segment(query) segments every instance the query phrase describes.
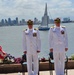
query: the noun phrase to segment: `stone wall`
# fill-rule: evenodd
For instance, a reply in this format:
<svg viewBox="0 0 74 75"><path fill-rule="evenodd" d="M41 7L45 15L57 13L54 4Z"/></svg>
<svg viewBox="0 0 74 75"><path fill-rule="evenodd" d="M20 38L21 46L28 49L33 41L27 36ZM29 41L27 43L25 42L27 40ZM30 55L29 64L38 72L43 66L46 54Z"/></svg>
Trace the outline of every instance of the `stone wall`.
<svg viewBox="0 0 74 75"><path fill-rule="evenodd" d="M23 67L21 64L0 64L0 73L15 73L15 72L22 72L23 71L23 72L27 72L27 65L25 63ZM47 60L46 62L41 62L39 63L39 71L47 71L52 69L54 69L54 64L49 63ZM67 69L74 69L74 60L68 60L67 66L66 67ZM51 65L52 65L52 66ZM52 67L52 68L51 68Z"/></svg>

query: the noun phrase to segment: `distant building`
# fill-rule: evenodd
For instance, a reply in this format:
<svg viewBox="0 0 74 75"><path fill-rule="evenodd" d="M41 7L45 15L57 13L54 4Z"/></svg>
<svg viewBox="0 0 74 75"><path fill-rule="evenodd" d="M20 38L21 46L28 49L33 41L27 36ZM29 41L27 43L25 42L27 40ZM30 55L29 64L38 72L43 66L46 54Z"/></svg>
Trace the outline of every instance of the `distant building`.
<svg viewBox="0 0 74 75"><path fill-rule="evenodd" d="M4 26L5 24L5 22L3 18L1 21L1 26Z"/></svg>
<svg viewBox="0 0 74 75"><path fill-rule="evenodd" d="M8 25L8 22L5 18L5 25L9 26Z"/></svg>
<svg viewBox="0 0 74 75"><path fill-rule="evenodd" d="M18 24L18 17L16 17L16 24Z"/></svg>
<svg viewBox="0 0 74 75"><path fill-rule="evenodd" d="M66 18L63 18L63 21L61 22L66 23L71 22L70 17Z"/></svg>
<svg viewBox="0 0 74 75"><path fill-rule="evenodd" d="M13 20L12 23L12 25L17 25L16 20Z"/></svg>
<svg viewBox="0 0 74 75"><path fill-rule="evenodd" d="M41 25L48 25L49 21L49 17L47 11L47 3L46 3L44 15L42 18L42 22ZM46 23L46 21L47 21L47 22Z"/></svg>
<svg viewBox="0 0 74 75"><path fill-rule="evenodd" d="M49 22L51 23L54 23L54 20L52 19L51 18Z"/></svg>
<svg viewBox="0 0 74 75"><path fill-rule="evenodd" d="M26 25L27 24L25 20L26 19L22 19L19 24L20 25Z"/></svg>
<svg viewBox="0 0 74 75"><path fill-rule="evenodd" d="M35 16L34 20L34 24L40 24L40 22Z"/></svg>
<svg viewBox="0 0 74 75"><path fill-rule="evenodd" d="M22 23L25 24L26 24L26 23L25 19L22 19Z"/></svg>
<svg viewBox="0 0 74 75"><path fill-rule="evenodd" d="M12 23L11 18L8 18L8 25L12 25Z"/></svg>

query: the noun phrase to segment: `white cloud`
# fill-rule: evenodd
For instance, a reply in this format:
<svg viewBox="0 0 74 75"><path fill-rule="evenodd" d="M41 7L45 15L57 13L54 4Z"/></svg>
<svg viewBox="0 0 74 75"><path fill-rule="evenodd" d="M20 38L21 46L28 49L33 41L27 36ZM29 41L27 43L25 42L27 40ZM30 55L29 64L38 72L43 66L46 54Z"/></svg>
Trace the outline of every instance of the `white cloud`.
<svg viewBox="0 0 74 75"><path fill-rule="evenodd" d="M26 18L24 19L32 18L33 20L34 17L38 17L36 18L41 19L42 15L43 17L45 6L46 1L48 5L48 15L50 11L52 18L54 18L58 16L61 17L68 16L72 16L74 12L74 8L72 7L74 7L71 1L72 0L43 0L45 1L41 0L0 0L0 18L8 18L9 17L14 18L18 16L20 18ZM65 13L66 12L68 13Z"/></svg>
<svg viewBox="0 0 74 75"><path fill-rule="evenodd" d="M67 7L71 7L72 6L72 2L68 1L63 1L59 3L60 8L61 7L65 7L63 8Z"/></svg>

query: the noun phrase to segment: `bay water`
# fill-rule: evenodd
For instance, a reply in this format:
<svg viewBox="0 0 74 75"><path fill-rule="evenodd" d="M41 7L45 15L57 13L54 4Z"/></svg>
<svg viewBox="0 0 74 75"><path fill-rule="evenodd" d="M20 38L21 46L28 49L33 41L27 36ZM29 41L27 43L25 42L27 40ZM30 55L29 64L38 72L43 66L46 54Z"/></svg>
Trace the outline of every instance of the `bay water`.
<svg viewBox="0 0 74 75"><path fill-rule="evenodd" d="M10 26L0 27L0 44L3 48L3 50L7 53L13 55L11 56L20 57L24 54L23 53L22 38L23 34L23 29L26 29L27 27L27 25L23 25L25 26ZM69 49L66 53L68 57L69 57L74 54L74 23L62 23L64 24L60 24L66 26L66 28L68 36L68 43ZM49 55L49 48L48 35L49 31L40 31L41 43L41 53L39 54L39 58L40 58L44 57L48 59ZM34 28L37 28L38 26L39 25L34 25ZM54 24L49 24L49 28L50 27Z"/></svg>

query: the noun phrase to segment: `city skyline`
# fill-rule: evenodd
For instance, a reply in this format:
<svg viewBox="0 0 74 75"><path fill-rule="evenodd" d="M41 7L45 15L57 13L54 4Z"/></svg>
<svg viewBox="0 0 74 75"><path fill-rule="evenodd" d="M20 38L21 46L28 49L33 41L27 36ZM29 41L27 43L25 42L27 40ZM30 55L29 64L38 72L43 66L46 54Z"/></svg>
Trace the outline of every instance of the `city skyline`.
<svg viewBox="0 0 74 75"><path fill-rule="evenodd" d="M24 18L25 20L32 19L33 21L34 17L37 17L40 21L42 17L43 16L45 7L45 3L47 3L48 7L48 13L50 20L52 18L53 19L57 17L63 18L66 17L70 17L71 20L74 20L74 14L73 16L74 12L74 3L73 5L74 1L74 0L61 0L63 1L59 0L49 0L51 1L47 0L42 1L44 0L0 0L0 21L2 19L6 19L10 17L10 18L15 19L15 17L18 17L20 19Z"/></svg>

